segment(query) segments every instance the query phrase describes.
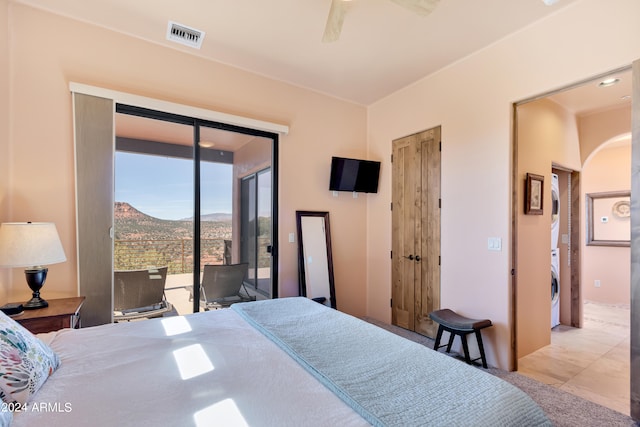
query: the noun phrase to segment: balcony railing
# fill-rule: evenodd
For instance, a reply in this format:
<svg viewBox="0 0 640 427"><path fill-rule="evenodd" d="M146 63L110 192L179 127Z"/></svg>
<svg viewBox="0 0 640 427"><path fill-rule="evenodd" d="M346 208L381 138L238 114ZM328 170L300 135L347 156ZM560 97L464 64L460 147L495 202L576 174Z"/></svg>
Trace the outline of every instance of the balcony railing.
<svg viewBox="0 0 640 427"><path fill-rule="evenodd" d="M193 239L157 239L151 240L143 239L141 240L114 240L114 270L123 270L141 269L153 266L168 266L168 274L193 273ZM230 260L231 240L217 238L215 239L201 239L201 266L205 264L225 264L225 256ZM268 267L270 263L270 255L266 251L266 247L269 243L269 238L259 238L258 267Z"/></svg>
<svg viewBox="0 0 640 427"><path fill-rule="evenodd" d="M161 240L114 240L114 270L125 270L145 268L151 266L168 266L168 274L193 273L193 239L163 239ZM222 264L224 260L225 248L225 239L201 239L201 264Z"/></svg>

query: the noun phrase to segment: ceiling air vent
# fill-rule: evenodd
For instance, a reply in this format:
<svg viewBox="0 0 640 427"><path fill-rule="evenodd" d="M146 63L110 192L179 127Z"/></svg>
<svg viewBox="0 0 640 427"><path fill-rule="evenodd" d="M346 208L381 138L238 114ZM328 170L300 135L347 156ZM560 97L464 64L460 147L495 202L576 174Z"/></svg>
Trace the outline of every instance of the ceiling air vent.
<svg viewBox="0 0 640 427"><path fill-rule="evenodd" d="M169 20L166 39L172 41L194 48L200 49L205 35L205 32L191 28L181 24Z"/></svg>

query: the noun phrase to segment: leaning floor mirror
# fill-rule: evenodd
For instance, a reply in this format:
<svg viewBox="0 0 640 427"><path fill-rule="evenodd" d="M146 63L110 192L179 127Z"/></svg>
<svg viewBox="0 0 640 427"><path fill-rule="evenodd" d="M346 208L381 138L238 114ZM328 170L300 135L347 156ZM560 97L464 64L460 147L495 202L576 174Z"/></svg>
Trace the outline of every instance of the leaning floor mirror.
<svg viewBox="0 0 640 427"><path fill-rule="evenodd" d="M335 309L336 305L329 219L329 212L309 211L296 211L297 235L298 233L299 276L300 295L307 297Z"/></svg>

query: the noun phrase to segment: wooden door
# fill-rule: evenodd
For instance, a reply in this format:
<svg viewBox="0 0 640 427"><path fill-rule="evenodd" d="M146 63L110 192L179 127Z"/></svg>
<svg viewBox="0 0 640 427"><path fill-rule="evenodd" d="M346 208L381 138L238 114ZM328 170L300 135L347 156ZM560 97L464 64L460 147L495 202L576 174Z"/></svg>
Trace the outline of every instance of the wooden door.
<svg viewBox="0 0 640 427"><path fill-rule="evenodd" d="M435 338L436 326L427 315L440 307L440 127L432 129L393 141L392 176L392 324Z"/></svg>

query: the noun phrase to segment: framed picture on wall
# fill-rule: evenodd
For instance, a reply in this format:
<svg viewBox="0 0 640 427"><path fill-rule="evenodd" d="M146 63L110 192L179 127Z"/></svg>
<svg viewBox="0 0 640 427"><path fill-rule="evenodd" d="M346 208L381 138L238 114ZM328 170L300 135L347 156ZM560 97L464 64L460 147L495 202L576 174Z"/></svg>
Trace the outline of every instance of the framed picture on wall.
<svg viewBox="0 0 640 427"><path fill-rule="evenodd" d="M525 202L525 214L532 215L543 215L543 190L544 176L528 173L526 175Z"/></svg>
<svg viewBox="0 0 640 427"><path fill-rule="evenodd" d="M631 230L630 221L630 191L616 191L612 192L588 193L585 196L587 224L586 244L590 246L611 246L630 247L630 241Z"/></svg>

